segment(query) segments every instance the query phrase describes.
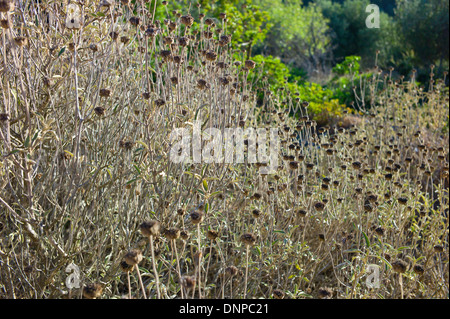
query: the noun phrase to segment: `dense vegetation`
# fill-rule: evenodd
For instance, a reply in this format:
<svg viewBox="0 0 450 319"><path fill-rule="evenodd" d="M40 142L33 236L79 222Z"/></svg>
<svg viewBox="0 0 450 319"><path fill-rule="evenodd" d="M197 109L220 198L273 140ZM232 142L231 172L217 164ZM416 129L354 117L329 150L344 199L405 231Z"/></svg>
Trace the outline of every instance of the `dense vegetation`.
<svg viewBox="0 0 450 319"><path fill-rule="evenodd" d="M364 24L368 1L281 1L110 1L25 1L0 0L0 135L0 298L449 298L448 226L449 146L448 47L448 30L448 1L383 1L380 30L367 29ZM190 135L197 120L204 129L252 128L277 129L280 145L277 172L268 174L261 170L268 162L252 163L246 155L244 163L208 162L176 163L171 160L174 128L185 128ZM251 147L264 148L265 144L252 145L250 136L245 135L245 155ZM370 286L373 269L379 270L379 285ZM203 147L212 137L202 130Z"/></svg>

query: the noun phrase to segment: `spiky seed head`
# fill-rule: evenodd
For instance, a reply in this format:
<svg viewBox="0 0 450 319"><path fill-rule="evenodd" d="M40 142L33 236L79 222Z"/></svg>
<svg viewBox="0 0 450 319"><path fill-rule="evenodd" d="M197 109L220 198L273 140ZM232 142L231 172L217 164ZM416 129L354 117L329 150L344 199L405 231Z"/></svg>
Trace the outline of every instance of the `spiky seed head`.
<svg viewBox="0 0 450 319"><path fill-rule="evenodd" d="M359 170L362 166L361 162L357 161L354 161L352 164L352 166L353 168L358 170L358 168Z"/></svg>
<svg viewBox="0 0 450 319"><path fill-rule="evenodd" d="M284 299L285 295L285 294L282 290L278 289L275 289L273 292L273 297L276 299Z"/></svg>
<svg viewBox="0 0 450 319"><path fill-rule="evenodd" d="M142 251L139 249L131 249L125 254L124 259L126 263L133 266L136 265L141 262L143 258Z"/></svg>
<svg viewBox="0 0 450 319"><path fill-rule="evenodd" d="M413 270L416 274L421 275L423 275L424 271L425 271L422 265L416 264L415 266L414 264Z"/></svg>
<svg viewBox="0 0 450 319"><path fill-rule="evenodd" d="M130 24L136 27L140 24L140 18L135 16L131 17L129 20Z"/></svg>
<svg viewBox="0 0 450 319"><path fill-rule="evenodd" d="M196 280L195 276L183 276L181 279L181 284L187 291L191 291L195 289L196 285Z"/></svg>
<svg viewBox="0 0 450 319"><path fill-rule="evenodd" d="M0 120L1 122L6 121L10 120L9 119L9 115L6 113L0 113Z"/></svg>
<svg viewBox="0 0 450 319"><path fill-rule="evenodd" d="M256 62L252 60L246 60L244 64L246 69L250 70L255 68L256 64Z"/></svg>
<svg viewBox="0 0 450 319"><path fill-rule="evenodd" d="M318 211L323 211L325 207L325 204L322 202L317 202L314 204L314 208Z"/></svg>
<svg viewBox="0 0 450 319"><path fill-rule="evenodd" d="M393 270L398 273L403 273L407 270L407 266L408 266L406 262L402 260L399 259L391 263Z"/></svg>
<svg viewBox="0 0 450 319"><path fill-rule="evenodd" d="M320 287L318 291L318 297L321 299L331 299L333 292L331 288L324 287Z"/></svg>
<svg viewBox="0 0 450 319"><path fill-rule="evenodd" d="M212 241L214 241L218 236L219 235L217 231L213 230L208 230L207 234L207 238Z"/></svg>
<svg viewBox="0 0 450 319"><path fill-rule="evenodd" d="M95 299L101 296L103 289L101 285L97 283L90 283L83 287L83 297L87 299Z"/></svg>
<svg viewBox="0 0 450 319"><path fill-rule="evenodd" d="M14 38L14 42L17 46L22 47L26 45L27 45L28 41L28 39L26 37L22 36L18 36Z"/></svg>
<svg viewBox="0 0 450 319"><path fill-rule="evenodd" d="M246 246L250 246L255 244L254 243L256 242L256 236L254 234L250 233L246 233L242 235L241 236L241 240Z"/></svg>
<svg viewBox="0 0 450 319"><path fill-rule="evenodd" d="M261 213L260 210L256 209L255 208L252 212L252 216L255 218L256 218L260 217Z"/></svg>
<svg viewBox="0 0 450 319"><path fill-rule="evenodd" d="M191 223L192 222L194 224L198 224L202 222L204 217L202 213L199 211L195 211L190 214Z"/></svg>
<svg viewBox="0 0 450 319"><path fill-rule="evenodd" d="M182 24L188 27L192 26L193 22L194 22L194 18L190 15L185 15L180 17L180 20Z"/></svg>
<svg viewBox="0 0 450 319"><path fill-rule="evenodd" d="M96 107L94 108L94 112L99 116L101 116L105 114L105 108L101 106Z"/></svg>
<svg viewBox="0 0 450 319"><path fill-rule="evenodd" d="M100 97L109 97L111 93L111 90L106 88L103 88L99 90L99 93Z"/></svg>
<svg viewBox="0 0 450 319"><path fill-rule="evenodd" d="M5 13L11 11L13 11L15 9L15 5L14 0L0 0L0 12L4 12Z"/></svg>
<svg viewBox="0 0 450 319"><path fill-rule="evenodd" d="M159 235L160 229L160 222L156 220L151 220L147 221L144 221L139 227L141 232L143 236L148 237L152 236L155 237Z"/></svg>
<svg viewBox="0 0 450 319"><path fill-rule="evenodd" d="M180 236L182 239L182 240L186 241L190 238L190 234L185 230L181 230L180 235Z"/></svg>
<svg viewBox="0 0 450 319"><path fill-rule="evenodd" d="M11 24L9 20L7 19L1 19L0 22L0 26L5 29L9 29L11 26Z"/></svg>
<svg viewBox="0 0 450 319"><path fill-rule="evenodd" d="M206 25L211 26L214 24L214 20L211 18L206 18L204 21Z"/></svg>
<svg viewBox="0 0 450 319"><path fill-rule="evenodd" d="M130 265L124 260L120 263L120 268L121 268L123 272L130 272L132 271L134 266Z"/></svg>
<svg viewBox="0 0 450 319"><path fill-rule="evenodd" d="M433 248L434 252L439 253L445 252L444 251L444 247L441 245L435 245Z"/></svg>
<svg viewBox="0 0 450 319"><path fill-rule="evenodd" d="M164 105L165 105L165 100L161 98L156 100L155 101L155 105L159 107L160 107Z"/></svg>
<svg viewBox="0 0 450 319"><path fill-rule="evenodd" d="M208 61L215 61L217 58L217 53L213 52L215 51L210 50L206 52L205 57Z"/></svg>
<svg viewBox="0 0 450 319"><path fill-rule="evenodd" d="M385 229L383 227L379 226L380 227L376 227L374 231L375 231L375 234L381 237L382 236L385 234Z"/></svg>
<svg viewBox="0 0 450 319"><path fill-rule="evenodd" d="M239 269L233 265L226 267L225 271L225 275L226 274L232 277L237 275L239 271Z"/></svg>
<svg viewBox="0 0 450 319"><path fill-rule="evenodd" d="M170 240L175 240L179 238L181 234L181 231L177 228L169 228L171 229L166 229L164 233L165 237L169 239Z"/></svg>

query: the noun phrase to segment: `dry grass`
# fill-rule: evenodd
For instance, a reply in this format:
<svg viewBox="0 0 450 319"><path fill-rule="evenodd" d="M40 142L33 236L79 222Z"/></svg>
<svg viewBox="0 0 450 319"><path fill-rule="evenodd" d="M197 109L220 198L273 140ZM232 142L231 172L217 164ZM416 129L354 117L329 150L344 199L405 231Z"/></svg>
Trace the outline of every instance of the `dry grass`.
<svg viewBox="0 0 450 319"><path fill-rule="evenodd" d="M414 79L394 82L388 74L376 73L368 85L372 90L372 106L360 106L363 113L347 127L318 128L294 92L266 95L262 107L256 104L254 84L246 82L250 63L236 63L226 37L226 21L199 21L198 33L191 28L187 10L170 21L152 21L153 2L138 1L136 15L118 0L115 7L100 7L88 0L81 9L86 18L81 29L66 28L65 8L55 3L39 7L31 0L13 13L2 13L1 46L0 124L1 128L0 199L0 298L347 298L448 298L448 91L438 79L427 93L415 86ZM184 165L171 163L169 134L175 127L188 127L199 117L207 127L278 127L281 135L280 167L275 175L260 175L258 165L217 163ZM66 268L71 262L79 267L83 289L66 289ZM380 270L380 288L366 286L367 266L376 264ZM280 104L300 116L296 119L277 109ZM161 229L149 230L156 220Z"/></svg>

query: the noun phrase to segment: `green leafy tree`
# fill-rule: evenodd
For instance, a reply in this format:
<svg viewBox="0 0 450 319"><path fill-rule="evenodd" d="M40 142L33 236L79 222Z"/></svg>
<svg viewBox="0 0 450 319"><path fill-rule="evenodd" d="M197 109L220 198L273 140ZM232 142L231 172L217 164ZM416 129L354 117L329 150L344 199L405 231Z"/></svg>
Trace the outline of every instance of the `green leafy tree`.
<svg viewBox="0 0 450 319"><path fill-rule="evenodd" d="M273 26L268 33L263 45L259 48L259 52L268 55L279 56L283 62L295 68L304 68L310 73L319 69L323 69L324 65L329 58L330 44L328 21L323 15L320 8L313 4L307 7L303 6L301 1L259 0L260 5L269 12Z"/></svg>
<svg viewBox="0 0 450 319"><path fill-rule="evenodd" d="M265 40L267 33L271 28L270 17L267 11L264 10L252 0L222 0L214 1L202 0L198 2L202 5L202 9L208 17L209 16L218 18L221 13L225 13L227 16L227 32L232 35L232 43L237 47L241 47L247 51L247 56L250 57L252 49L257 43L261 43Z"/></svg>
<svg viewBox="0 0 450 319"><path fill-rule="evenodd" d="M398 27L401 31L405 40L405 51L414 50L415 62L416 66L420 65L429 66L429 64L439 61L439 66L441 70L443 65L449 58L449 0L398 0L395 12L398 23Z"/></svg>
<svg viewBox="0 0 450 319"><path fill-rule="evenodd" d="M331 30L332 43L334 59L338 62L343 61L347 56L356 55L361 56L361 65L366 67L374 65L376 50L380 51L378 61L379 65L384 66L397 59L401 56L401 38L392 17L380 10L380 28L368 28L366 25L366 20L369 14L366 10L371 1L367 0L347 0L341 3L336 2L329 0L318 0L317 3L322 10L323 14L329 21L329 26Z"/></svg>

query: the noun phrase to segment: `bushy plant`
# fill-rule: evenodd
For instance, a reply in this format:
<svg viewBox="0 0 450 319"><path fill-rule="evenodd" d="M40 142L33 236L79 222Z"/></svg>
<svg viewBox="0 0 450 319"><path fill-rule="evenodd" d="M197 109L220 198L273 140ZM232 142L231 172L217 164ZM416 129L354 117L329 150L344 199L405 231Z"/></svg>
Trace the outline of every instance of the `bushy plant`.
<svg viewBox="0 0 450 319"><path fill-rule="evenodd" d="M314 83L300 87L291 82L274 90L260 84L259 65L251 59L236 59L229 34L208 15L194 20L190 7L158 21L146 1L85 1L66 7L50 2L42 5L33 1L16 12L11 12L11 1L3 1L1 14L0 109L0 298L140 298L145 299L202 298L448 298L448 220L449 143L444 129L448 124L449 99L442 80L437 77L428 91L420 90L413 77L396 81L380 70L368 82L371 109L361 107L365 115L353 114L351 126L321 127L306 108L334 108L333 91ZM181 137L172 135L180 129L192 138L197 122L201 127L199 148L204 149L226 129L260 129L277 132L280 149L274 154L279 165L269 175L266 161L253 162L247 149L265 150L264 140L254 144L247 134L242 142L244 162L227 163L220 155L222 148L200 154L188 150L189 162L172 160L181 150L175 147ZM366 280L374 266L380 270L379 287L374 289ZM265 89L261 106L256 102L257 89ZM268 69L282 67L275 59ZM165 9L158 0L156 11ZM80 286L75 285L71 278L79 279Z"/></svg>

